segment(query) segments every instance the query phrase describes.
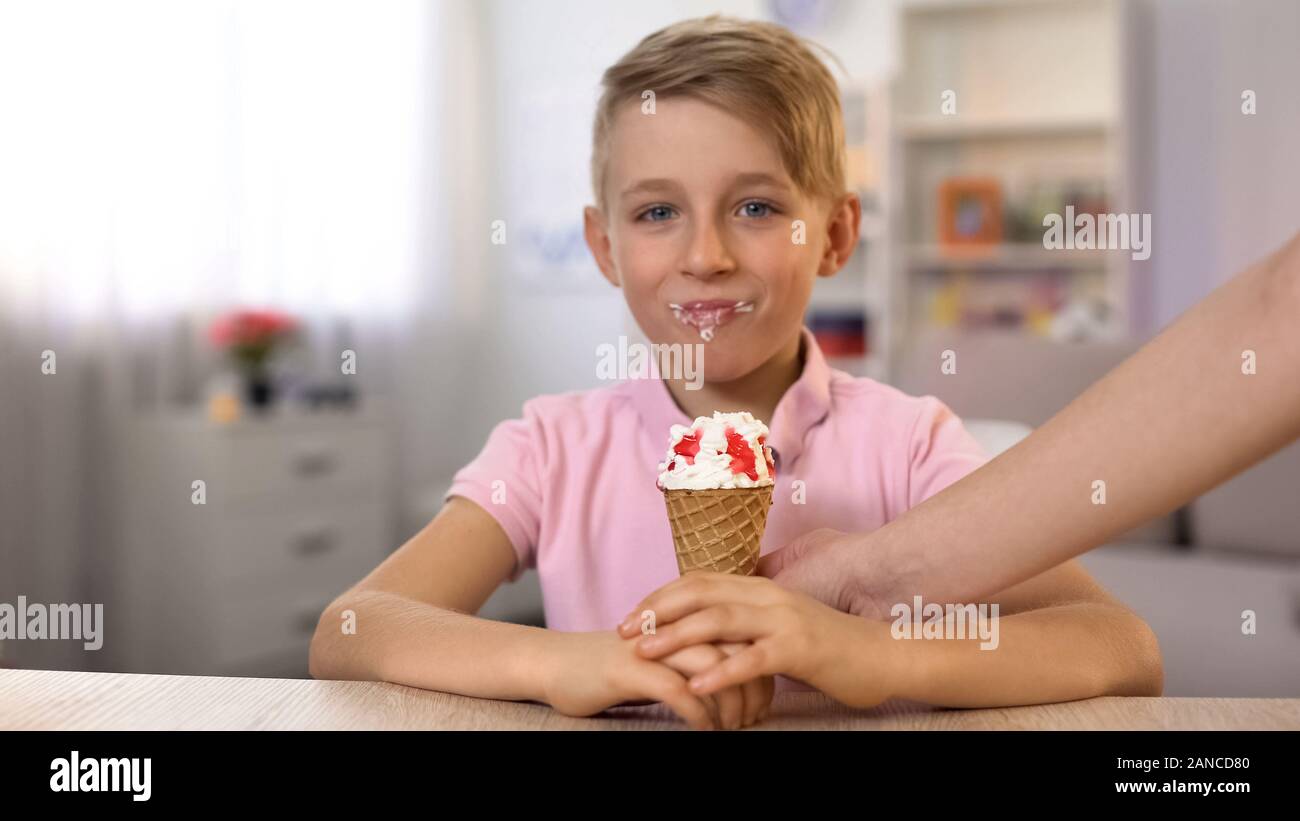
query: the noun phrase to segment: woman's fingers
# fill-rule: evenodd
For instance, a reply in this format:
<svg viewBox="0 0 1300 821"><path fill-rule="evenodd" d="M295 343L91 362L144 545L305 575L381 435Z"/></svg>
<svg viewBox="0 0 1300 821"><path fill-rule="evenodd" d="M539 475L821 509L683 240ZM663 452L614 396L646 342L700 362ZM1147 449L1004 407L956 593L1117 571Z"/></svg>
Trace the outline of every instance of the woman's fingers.
<svg viewBox="0 0 1300 821"><path fill-rule="evenodd" d="M688 646L720 642L749 642L771 634L777 627L777 616L774 609L743 604L728 603L709 607L690 614L657 630L655 634L641 637L636 643L636 653L645 658L660 658Z"/></svg>
<svg viewBox="0 0 1300 821"><path fill-rule="evenodd" d="M690 677L689 686L691 692L700 695L706 695L751 679L784 673L783 654L778 644L770 639L758 641L748 648L723 660L717 666Z"/></svg>
<svg viewBox="0 0 1300 821"><path fill-rule="evenodd" d="M623 638L632 638L641 630L642 614L648 611L653 612L655 627L673 622L692 612L711 605L733 602L755 604L770 603L781 592L769 579L718 573L692 573L678 579L650 594L628 615L617 630Z"/></svg>

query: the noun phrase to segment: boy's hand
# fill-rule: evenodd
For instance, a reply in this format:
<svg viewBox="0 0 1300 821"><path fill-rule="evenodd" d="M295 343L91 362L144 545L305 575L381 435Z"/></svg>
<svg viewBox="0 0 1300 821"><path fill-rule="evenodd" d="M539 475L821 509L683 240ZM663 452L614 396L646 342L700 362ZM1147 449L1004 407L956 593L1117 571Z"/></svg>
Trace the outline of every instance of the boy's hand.
<svg viewBox="0 0 1300 821"><path fill-rule="evenodd" d="M774 679L770 676L761 676L719 690L703 696L706 701L712 701L718 726L723 729L737 729L749 726L761 720L767 713L774 691ZM749 646L745 643L694 644L677 650L657 659L688 678L710 669Z"/></svg>
<svg viewBox="0 0 1300 821"><path fill-rule="evenodd" d="M785 675L804 682L849 706L871 707L894 695L904 671L897 643L890 638L888 623L869 621L831 609L808 596L781 588L770 579L698 572L676 580L649 595L634 611L653 610L656 618L656 634L643 636L634 642L638 653L645 659L660 659L689 646L722 642L747 642L751 643L708 671L691 675L691 692L704 696L761 676Z"/></svg>
<svg viewBox="0 0 1300 821"><path fill-rule="evenodd" d="M568 715L589 716L616 705L663 702L694 729L711 729L735 725L736 721L749 724L769 705L772 687L764 688L761 682L751 682L748 688L737 685L715 695L694 695L686 689L686 677L714 666L726 659L726 652L720 648L707 645L680 649L657 660L650 660L636 654L633 643L625 641L613 632L556 634L557 648L550 658L545 684L545 700L558 711Z"/></svg>

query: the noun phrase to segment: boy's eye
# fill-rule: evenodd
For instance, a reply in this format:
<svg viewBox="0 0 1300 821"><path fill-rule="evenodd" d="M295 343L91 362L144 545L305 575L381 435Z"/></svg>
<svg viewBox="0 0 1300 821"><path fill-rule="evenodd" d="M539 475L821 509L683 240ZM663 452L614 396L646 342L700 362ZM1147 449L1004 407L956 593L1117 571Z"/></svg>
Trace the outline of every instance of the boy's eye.
<svg viewBox="0 0 1300 821"><path fill-rule="evenodd" d="M636 217L636 221L648 221L655 222L668 220L673 216L674 210L671 206L658 205L647 208ZM742 215L753 218L760 218L769 216L776 210L771 204L761 201L750 201L741 206Z"/></svg>
<svg viewBox="0 0 1300 821"><path fill-rule="evenodd" d="M663 221L671 216L672 209L667 206L658 205L648 208L636 218L640 221Z"/></svg>

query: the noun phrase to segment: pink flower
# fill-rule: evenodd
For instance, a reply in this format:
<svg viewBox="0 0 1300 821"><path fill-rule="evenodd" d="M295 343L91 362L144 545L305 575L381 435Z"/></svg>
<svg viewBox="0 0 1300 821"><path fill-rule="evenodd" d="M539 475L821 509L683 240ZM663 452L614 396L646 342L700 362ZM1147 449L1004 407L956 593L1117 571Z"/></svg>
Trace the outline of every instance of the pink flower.
<svg viewBox="0 0 1300 821"><path fill-rule="evenodd" d="M295 333L299 326L298 321L288 314L273 310L253 310L247 309L232 312L219 317L213 322L209 330L209 339L218 348L241 346L255 347L270 346L280 339Z"/></svg>
<svg viewBox="0 0 1300 821"><path fill-rule="evenodd" d="M269 362L277 347L292 338L299 329L299 322L290 315L272 310L252 310L246 309L232 312L217 318L209 328L209 340L217 348L226 351L231 360L242 370L251 374L265 374Z"/></svg>

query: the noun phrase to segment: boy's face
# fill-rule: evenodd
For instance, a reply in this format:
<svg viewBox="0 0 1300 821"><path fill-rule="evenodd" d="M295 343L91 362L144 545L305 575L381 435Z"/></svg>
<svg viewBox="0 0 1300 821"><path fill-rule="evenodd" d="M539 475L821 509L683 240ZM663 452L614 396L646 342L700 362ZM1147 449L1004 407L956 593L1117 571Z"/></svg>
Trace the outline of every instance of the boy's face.
<svg viewBox="0 0 1300 821"><path fill-rule="evenodd" d="M816 275L830 276L844 264L856 241L859 210L854 194L835 204L812 198L795 188L768 136L711 104L681 97L658 100L654 114L644 114L634 101L618 112L611 132L605 181L606 210L585 209L586 238L606 279L622 288L633 316L650 341L664 344L705 342L704 379L721 382L747 375L792 343L801 325ZM803 220L802 243L797 241L794 220Z"/></svg>

